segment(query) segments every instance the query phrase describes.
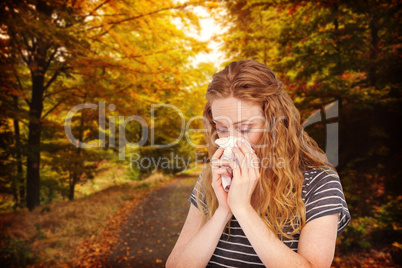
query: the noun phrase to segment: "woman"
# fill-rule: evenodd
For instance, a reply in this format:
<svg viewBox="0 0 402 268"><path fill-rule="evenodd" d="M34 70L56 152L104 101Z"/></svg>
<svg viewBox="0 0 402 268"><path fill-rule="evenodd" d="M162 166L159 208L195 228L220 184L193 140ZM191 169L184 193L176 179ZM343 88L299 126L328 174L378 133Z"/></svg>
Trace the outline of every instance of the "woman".
<svg viewBox="0 0 402 268"><path fill-rule="evenodd" d="M204 127L208 129L206 139L211 161L202 172L189 200L191 203L188 215L178 240L166 264L169 267L330 267L334 256L336 237L350 223L350 216L337 172L328 161L323 152L302 128L299 112L272 70L266 66L253 60L233 62L222 71L214 75L206 95L208 101L204 110ZM233 136L247 140L256 153L251 152L245 144L239 143L239 148L232 148L238 161L222 161L223 148L216 149L215 139L229 136ZM222 189L221 174L230 175L224 165L231 167L234 172L229 192Z"/></svg>

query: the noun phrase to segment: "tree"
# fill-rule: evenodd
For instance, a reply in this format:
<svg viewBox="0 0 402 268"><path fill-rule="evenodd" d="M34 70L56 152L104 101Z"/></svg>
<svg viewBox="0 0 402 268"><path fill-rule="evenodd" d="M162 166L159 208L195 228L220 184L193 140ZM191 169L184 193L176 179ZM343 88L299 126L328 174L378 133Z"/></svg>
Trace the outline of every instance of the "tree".
<svg viewBox="0 0 402 268"><path fill-rule="evenodd" d="M2 35L2 58L3 67L14 71L12 77L5 88L14 90L2 93L8 104L14 103L27 112L28 137L26 146L27 166L26 178L27 188L27 207L31 210L40 204L41 135L44 120L53 113L65 108L70 104L105 99L118 103L118 109L131 111L140 110L140 103L134 106L128 101L130 96L132 102L141 99L140 95L146 95L155 100L160 98L159 89L166 91L177 91L180 84L180 74L188 58L206 48L204 44L184 35L182 31L177 29L170 19L177 17L188 25L197 24L197 17L185 7L197 2L176 4L170 1L126 1L122 2L104 1L38 1L5 1L0 4ZM11 92L11 96L5 95Z"/></svg>

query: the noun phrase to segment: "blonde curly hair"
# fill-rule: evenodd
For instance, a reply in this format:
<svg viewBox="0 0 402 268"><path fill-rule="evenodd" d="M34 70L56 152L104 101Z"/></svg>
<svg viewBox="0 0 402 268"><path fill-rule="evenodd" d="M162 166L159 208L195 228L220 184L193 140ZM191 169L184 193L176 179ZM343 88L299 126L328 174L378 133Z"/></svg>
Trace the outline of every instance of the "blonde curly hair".
<svg viewBox="0 0 402 268"><path fill-rule="evenodd" d="M264 131L255 152L260 159L271 159L272 163L283 163L283 165L275 165L267 167L261 163L260 168L260 179L256 186L251 199L251 204L266 224L281 240L283 237L290 238L301 230L305 223L306 212L304 203L302 199L302 187L304 179L302 171L316 168L329 167L336 171L334 167L329 163L325 154L316 143L303 129L300 119L300 114L290 97L284 89L283 83L279 80L272 70L265 65L253 60L232 62L221 71L215 74L208 87L206 95L207 103L204 109L203 128L209 130L204 133L210 160L217 149L213 139L216 135L216 128L212 116L211 106L214 100L232 97L242 101L250 102L261 107L265 118L265 128L270 131ZM198 187L196 197L198 208L204 208L204 215L207 219L211 218L218 207L218 202L211 185L212 175L210 163L204 168Z"/></svg>

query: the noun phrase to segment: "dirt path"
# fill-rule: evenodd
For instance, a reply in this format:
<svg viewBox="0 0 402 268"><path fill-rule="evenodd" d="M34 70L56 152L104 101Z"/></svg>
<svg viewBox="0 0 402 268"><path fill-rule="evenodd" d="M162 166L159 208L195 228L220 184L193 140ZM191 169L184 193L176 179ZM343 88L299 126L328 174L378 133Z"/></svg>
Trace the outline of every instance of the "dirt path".
<svg viewBox="0 0 402 268"><path fill-rule="evenodd" d="M187 215L190 203L187 201L196 182L199 172L190 175L182 176L170 183L162 187L151 192L146 199L139 203L135 211L129 217L119 234L120 242L114 249L108 260L106 261L105 266L110 267L139 267L143 268L152 267L165 267L166 260L170 253L176 242Z"/></svg>

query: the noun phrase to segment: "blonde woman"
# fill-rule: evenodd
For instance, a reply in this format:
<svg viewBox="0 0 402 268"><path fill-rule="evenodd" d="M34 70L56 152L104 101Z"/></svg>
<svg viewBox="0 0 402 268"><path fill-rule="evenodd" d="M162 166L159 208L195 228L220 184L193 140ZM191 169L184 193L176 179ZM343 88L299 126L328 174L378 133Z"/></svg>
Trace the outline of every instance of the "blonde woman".
<svg viewBox="0 0 402 268"><path fill-rule="evenodd" d="M270 68L253 60L231 62L223 71L214 75L206 93L207 103L204 110L204 126L208 131L205 136L208 146L210 162L202 172L190 198L190 209L181 233L166 263L166 267L330 267L334 256L336 237L350 223L350 217L340 181L337 173L315 141L304 132L300 120L300 114L279 80ZM253 147L254 153L243 143L238 143L239 148L233 148L237 161L222 160L223 149L215 145L215 139L229 136L244 139ZM233 171L231 184L228 193L223 189L221 174L231 175L224 166L230 167Z"/></svg>

